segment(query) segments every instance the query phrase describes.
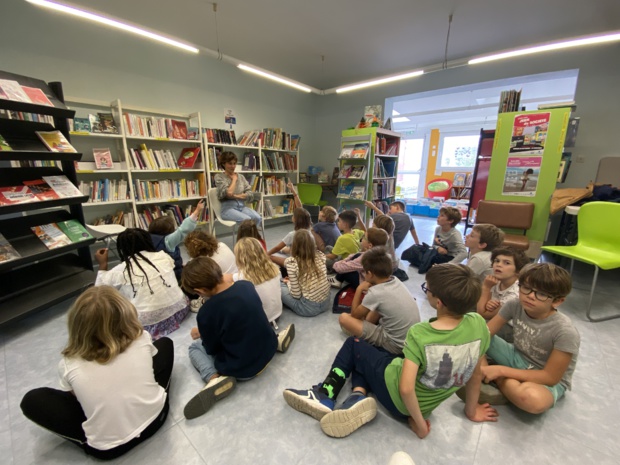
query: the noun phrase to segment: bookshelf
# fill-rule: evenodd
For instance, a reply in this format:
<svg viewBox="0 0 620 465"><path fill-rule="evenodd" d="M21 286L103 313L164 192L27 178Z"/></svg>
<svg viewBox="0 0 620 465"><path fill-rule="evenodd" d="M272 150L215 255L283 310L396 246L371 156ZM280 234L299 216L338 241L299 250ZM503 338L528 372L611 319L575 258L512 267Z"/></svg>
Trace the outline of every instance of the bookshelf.
<svg viewBox="0 0 620 465"><path fill-rule="evenodd" d="M256 145L244 145L233 143L216 142L212 134L216 131L220 132L225 130L204 129L203 133L204 143L207 149L207 167L209 188L215 187L214 175L223 172L217 164L219 154L226 151L234 152L237 156L238 161L236 172L243 175L252 186L252 190L259 193L260 197L252 203L251 207L262 215L264 220L292 217L293 203L292 195L286 187L287 179L297 185L299 177L299 149L290 150L290 138L284 136L278 146L287 148L266 147L262 145L263 140L269 141L274 140L266 135L256 138ZM224 134L222 138L232 142L238 142L233 138L226 139ZM261 133L265 134L270 130L265 130Z"/></svg>
<svg viewBox="0 0 620 465"><path fill-rule="evenodd" d="M339 164L340 170L337 195L339 211L352 208L359 208L364 211L363 201L370 200L379 206L383 203L388 204L394 200L396 189L398 159L400 151L400 134L384 129L375 127L342 131Z"/></svg>
<svg viewBox="0 0 620 465"><path fill-rule="evenodd" d="M85 155L77 170L80 189L90 198L84 206L87 224L120 223L127 227L138 227L146 229L153 219L164 214L170 214L178 224L186 217L199 200L206 197L206 177L203 146L199 133L201 122L199 113L185 114L166 113L150 109L124 107L119 99L109 103L72 100L71 105L77 110L71 135ZM80 126L86 120L97 121L97 115L111 115L117 133L93 133L96 122L85 132ZM113 164L112 169L97 169L93 151L98 148L109 149ZM179 168L177 162L182 152L200 150L192 168ZM193 131L198 139L187 139L188 133ZM203 217L200 221L208 221L208 208Z"/></svg>
<svg viewBox="0 0 620 465"><path fill-rule="evenodd" d="M95 279L89 246L95 242L94 238L51 249L47 248L33 232L30 227L74 219L84 225L82 205L88 199L85 195L26 203L0 205L0 232L20 256L14 259L0 262L0 323L3 324L30 313L45 309L69 297L77 294L92 284ZM67 119L73 118L74 112L65 106L61 83L46 83L42 80L0 71L0 79L17 81L20 85L40 89L51 102L51 106L0 99L0 108L4 113L0 120L0 133L13 149L2 153L0 176L0 187L20 186L24 181L40 179L44 176L65 175L73 184L78 184L74 164L82 157L81 153L66 153L50 152L37 138L35 131L60 131L70 141ZM27 114L42 115L47 118L29 118ZM21 114L25 119L7 119Z"/></svg>

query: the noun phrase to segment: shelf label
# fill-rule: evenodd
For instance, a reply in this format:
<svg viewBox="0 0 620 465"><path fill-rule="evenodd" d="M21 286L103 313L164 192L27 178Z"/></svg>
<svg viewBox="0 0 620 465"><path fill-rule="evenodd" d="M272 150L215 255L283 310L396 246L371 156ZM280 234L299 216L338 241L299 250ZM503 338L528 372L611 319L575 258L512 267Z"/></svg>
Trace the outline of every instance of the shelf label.
<svg viewBox="0 0 620 465"><path fill-rule="evenodd" d="M92 170L77 170L76 173L81 174L89 173L93 173L96 171Z"/></svg>
<svg viewBox="0 0 620 465"><path fill-rule="evenodd" d="M170 139L169 138L161 137L155 137L154 140L165 141L170 141Z"/></svg>

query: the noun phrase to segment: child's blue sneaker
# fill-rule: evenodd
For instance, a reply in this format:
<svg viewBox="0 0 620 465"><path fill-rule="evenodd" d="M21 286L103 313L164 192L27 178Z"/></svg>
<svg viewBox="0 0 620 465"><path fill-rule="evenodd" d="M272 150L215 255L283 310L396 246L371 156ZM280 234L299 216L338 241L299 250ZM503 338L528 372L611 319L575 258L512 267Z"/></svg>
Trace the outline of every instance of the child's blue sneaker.
<svg viewBox="0 0 620 465"><path fill-rule="evenodd" d="M321 418L332 411L334 407L334 400L331 399L326 395L319 391L319 386L315 385L309 390L303 390L287 389L283 391L283 393L285 400L290 406L296 410L309 415L317 420L321 420Z"/></svg>
<svg viewBox="0 0 620 465"><path fill-rule="evenodd" d="M347 436L376 417L377 408L375 399L364 395L358 392L354 392L335 410L323 416L320 422L323 432L330 437L342 438Z"/></svg>

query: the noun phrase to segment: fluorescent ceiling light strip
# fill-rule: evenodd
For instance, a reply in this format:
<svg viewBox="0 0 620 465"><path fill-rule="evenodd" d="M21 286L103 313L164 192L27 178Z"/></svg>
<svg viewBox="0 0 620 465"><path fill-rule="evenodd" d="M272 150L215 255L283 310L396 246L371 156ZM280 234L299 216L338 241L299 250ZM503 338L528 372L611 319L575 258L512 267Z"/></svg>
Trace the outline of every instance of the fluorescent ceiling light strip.
<svg viewBox="0 0 620 465"><path fill-rule="evenodd" d="M312 89L294 82L277 76L248 66L243 64L238 64L237 67L243 70L263 77L280 83L291 87L295 88L304 92L311 93Z"/></svg>
<svg viewBox="0 0 620 465"><path fill-rule="evenodd" d="M560 49L580 46L611 42L620 40L620 33L610 33L599 36L594 36L548 44L510 51L500 53L476 58L468 61L468 64L475 64L507 58Z"/></svg>
<svg viewBox="0 0 620 465"><path fill-rule="evenodd" d="M336 93L342 93L354 90L396 81L414 77L424 74L424 70L418 70L416 71L400 74L363 82L342 87L336 89Z"/></svg>
<svg viewBox="0 0 620 465"><path fill-rule="evenodd" d="M199 53L198 48L174 40L133 26L114 20L101 16L64 5L46 0L26 0L27 2L44 7L97 22L130 32L176 47L195 53Z"/></svg>

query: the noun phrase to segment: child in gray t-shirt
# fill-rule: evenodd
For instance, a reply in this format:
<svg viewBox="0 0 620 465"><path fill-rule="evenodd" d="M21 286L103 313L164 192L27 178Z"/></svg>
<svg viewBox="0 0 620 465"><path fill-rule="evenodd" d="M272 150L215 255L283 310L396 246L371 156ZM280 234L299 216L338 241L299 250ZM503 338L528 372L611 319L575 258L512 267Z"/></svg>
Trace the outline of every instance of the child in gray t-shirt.
<svg viewBox="0 0 620 465"><path fill-rule="evenodd" d="M370 343L375 346L380 347L394 354L401 354L409 328L420 321L419 310L415 300L401 281L392 276L392 260L384 247L374 247L363 254L362 263L365 273L365 281L358 286L352 303L351 314L344 313L340 315L339 322L343 330Z"/></svg>
<svg viewBox="0 0 620 465"><path fill-rule="evenodd" d="M553 264L544 263L526 266L519 276L519 300L512 300L506 303L488 324L493 339L486 355L498 364L482 366L486 382L495 381L500 391L516 406L530 413L539 414L553 407L566 391L571 389L571 380L577 361L581 337L568 316L558 312L557 307L563 302L571 289L571 277L567 271ZM514 329L514 344L509 343L495 335L512 318Z"/></svg>

